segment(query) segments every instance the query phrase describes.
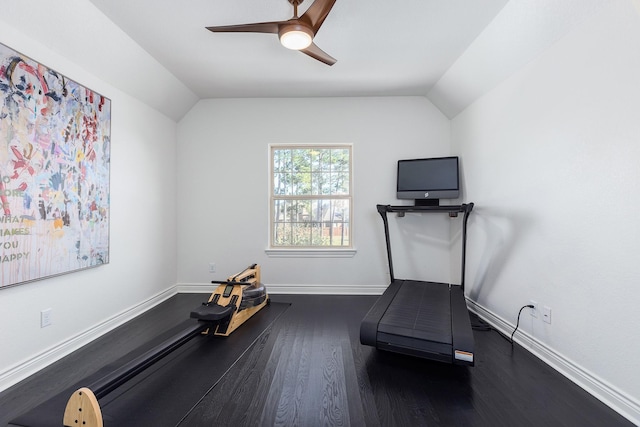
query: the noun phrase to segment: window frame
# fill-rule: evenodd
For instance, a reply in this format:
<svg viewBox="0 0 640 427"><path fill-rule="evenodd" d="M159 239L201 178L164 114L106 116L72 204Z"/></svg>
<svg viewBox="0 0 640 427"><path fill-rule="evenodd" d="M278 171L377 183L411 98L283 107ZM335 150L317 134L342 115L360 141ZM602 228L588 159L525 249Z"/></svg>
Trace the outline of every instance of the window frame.
<svg viewBox="0 0 640 427"><path fill-rule="evenodd" d="M353 176L353 144L347 143L320 143L316 144L284 143L276 143L268 145L268 160L269 164L268 195L269 212L268 219L268 247L265 251L268 256L277 257L299 256L304 257L351 257L355 255L353 236L353 191L354 187ZM323 195L319 194L297 195L279 195L275 194L274 154L276 150L281 149L293 150L298 149L308 150L317 149L341 149L339 148L349 149L349 176L348 194L342 195ZM332 199L347 200L349 208L349 219L346 223L349 230L349 244L342 246L304 245L275 245L275 199L296 200L306 200L311 201Z"/></svg>

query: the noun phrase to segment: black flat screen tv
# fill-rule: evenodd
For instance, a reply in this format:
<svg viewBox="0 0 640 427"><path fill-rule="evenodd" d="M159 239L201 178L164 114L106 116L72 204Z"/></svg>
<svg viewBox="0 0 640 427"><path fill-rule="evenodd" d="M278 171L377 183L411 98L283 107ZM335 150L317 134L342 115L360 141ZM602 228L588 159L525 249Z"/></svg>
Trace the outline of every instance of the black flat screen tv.
<svg viewBox="0 0 640 427"><path fill-rule="evenodd" d="M419 159L399 160L397 170L397 199L414 199L416 206L439 206L439 199L454 199L459 197L459 164L458 157L440 157Z"/></svg>

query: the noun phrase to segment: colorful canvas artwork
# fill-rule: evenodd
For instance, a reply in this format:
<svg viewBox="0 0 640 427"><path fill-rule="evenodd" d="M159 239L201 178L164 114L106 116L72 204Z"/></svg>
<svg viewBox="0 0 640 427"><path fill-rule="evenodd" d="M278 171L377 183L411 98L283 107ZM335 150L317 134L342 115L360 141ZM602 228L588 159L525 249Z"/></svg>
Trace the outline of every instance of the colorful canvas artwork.
<svg viewBox="0 0 640 427"><path fill-rule="evenodd" d="M0 43L0 262L1 288L104 264L109 262L109 189L110 167L110 100Z"/></svg>

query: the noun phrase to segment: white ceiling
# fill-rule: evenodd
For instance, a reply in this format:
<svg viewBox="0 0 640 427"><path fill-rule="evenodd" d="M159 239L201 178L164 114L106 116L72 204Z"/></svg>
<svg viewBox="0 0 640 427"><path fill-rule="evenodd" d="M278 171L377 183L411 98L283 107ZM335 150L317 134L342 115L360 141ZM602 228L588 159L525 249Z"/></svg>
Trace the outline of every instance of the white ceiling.
<svg viewBox="0 0 640 427"><path fill-rule="evenodd" d="M53 2L42 0L22 0L2 3L0 34L22 31L14 23L29 22L28 33L62 56L176 121L180 120L199 99L250 97L400 96L425 96L449 118L453 118L476 100L533 60L578 25L589 25L589 17L610 5L633 0L428 0L338 0L315 39L317 45L338 60L332 68L303 54L282 48L275 34L237 33L212 33L204 27L284 20L291 18L292 8L287 0L89 0L68 0ZM30 52L26 37L16 37L25 50ZM313 0L305 0L298 13L303 13ZM75 17L71 25L57 25L68 20L70 15Z"/></svg>
<svg viewBox="0 0 640 427"><path fill-rule="evenodd" d="M284 97L426 95L430 90L502 9L508 0L338 0L315 38L316 44L339 61L333 66L328 66L303 54L282 48L276 34L240 33L213 33L206 30L207 26L286 20L292 16L293 9L287 0L129 0L125 1L91 0L94 5L200 98L245 97ZM306 0L300 7L300 15L314 0Z"/></svg>

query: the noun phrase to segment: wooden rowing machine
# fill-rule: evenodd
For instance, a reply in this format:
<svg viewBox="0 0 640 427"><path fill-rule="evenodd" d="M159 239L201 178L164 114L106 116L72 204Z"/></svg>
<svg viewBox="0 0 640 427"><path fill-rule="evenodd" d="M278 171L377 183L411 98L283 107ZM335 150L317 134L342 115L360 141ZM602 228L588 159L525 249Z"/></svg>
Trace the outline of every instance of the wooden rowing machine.
<svg viewBox="0 0 640 427"><path fill-rule="evenodd" d="M214 327L203 332L205 334L213 333L214 335L227 336L245 322L252 316L270 302L264 286L260 281L260 268L257 264L253 264L241 272L229 277L226 281L211 281L219 285L209 298L208 302L203 304L200 308L191 312L191 317L203 321L217 321Z"/></svg>
<svg viewBox="0 0 640 427"><path fill-rule="evenodd" d="M204 334L227 336L269 303L269 298L264 286L260 281L260 266L253 264L241 272L229 277L226 281L212 281L217 287L206 302L191 312L190 317L198 320L197 323L180 332L111 373L89 385L76 390L69 399L64 412L63 423L64 427L104 427L101 408L98 401L103 397L196 336Z"/></svg>

